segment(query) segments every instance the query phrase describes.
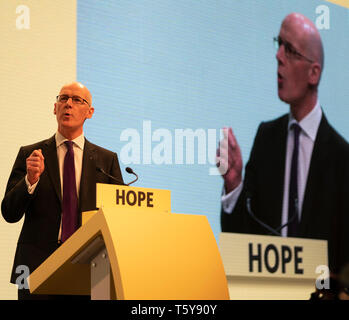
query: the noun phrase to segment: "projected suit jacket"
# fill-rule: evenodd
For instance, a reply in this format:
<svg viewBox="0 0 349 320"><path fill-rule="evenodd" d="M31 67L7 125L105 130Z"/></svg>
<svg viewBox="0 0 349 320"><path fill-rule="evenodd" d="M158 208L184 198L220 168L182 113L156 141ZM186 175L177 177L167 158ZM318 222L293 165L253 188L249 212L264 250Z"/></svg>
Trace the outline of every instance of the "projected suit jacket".
<svg viewBox="0 0 349 320"><path fill-rule="evenodd" d="M303 202L300 225L300 233L299 237L328 240L329 258L330 269L335 272L343 265L349 261L349 144L331 127L323 113L317 134L312 155ZM233 212L229 214L221 210L221 226L223 232L230 232L260 234L269 234L266 230L255 221L248 213L246 205L247 194L251 199L251 206L255 216L275 229L281 226L282 205L283 197L286 149L288 118L287 114L278 119L260 124L256 135L250 157L245 169L244 186Z"/></svg>
<svg viewBox="0 0 349 320"><path fill-rule="evenodd" d="M11 281L13 284L19 275L15 272L17 265L26 265L32 273L58 246L58 237L61 219L62 205L61 186L58 163L55 136L48 139L29 146L21 147L18 154L9 178L4 198L1 206L2 214L6 221L13 223L18 221L24 216L24 221L17 245L11 277ZM106 172L123 182L118 160L116 153L109 151L91 143L85 139L79 197L79 212L96 209L96 183L116 183L96 169L101 168ZM45 160L45 168L33 195L28 193L25 181L26 169L26 158L36 149L41 149Z"/></svg>

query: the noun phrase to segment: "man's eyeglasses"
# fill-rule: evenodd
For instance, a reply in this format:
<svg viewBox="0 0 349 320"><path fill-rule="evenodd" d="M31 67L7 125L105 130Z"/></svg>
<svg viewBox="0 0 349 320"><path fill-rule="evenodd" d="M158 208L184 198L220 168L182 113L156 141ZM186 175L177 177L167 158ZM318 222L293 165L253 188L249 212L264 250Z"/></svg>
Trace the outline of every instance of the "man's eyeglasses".
<svg viewBox="0 0 349 320"><path fill-rule="evenodd" d="M297 58L302 58L306 60L311 63L314 62L314 61L308 58L302 54L297 51L297 50L293 48L292 44L284 40L279 36L273 38L274 45L277 50L283 45L284 47L286 57L290 59Z"/></svg>
<svg viewBox="0 0 349 320"><path fill-rule="evenodd" d="M70 98L72 99L72 103L77 105L81 105L85 103L89 106L91 106L90 105L87 100L84 99L78 96L73 96L71 97L67 95L59 95L56 97L57 101L57 102L66 103L69 99Z"/></svg>

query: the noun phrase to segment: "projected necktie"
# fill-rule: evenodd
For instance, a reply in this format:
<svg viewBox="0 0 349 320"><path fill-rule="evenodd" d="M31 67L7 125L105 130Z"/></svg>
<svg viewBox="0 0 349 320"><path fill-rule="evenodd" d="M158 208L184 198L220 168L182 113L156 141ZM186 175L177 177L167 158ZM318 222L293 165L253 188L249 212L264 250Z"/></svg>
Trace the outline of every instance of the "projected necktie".
<svg viewBox="0 0 349 320"><path fill-rule="evenodd" d="M299 136L301 129L298 124L295 123L291 125L291 129L293 129L294 133L294 147L292 157L290 177L289 193L288 214L288 222L290 222L288 226L288 236L292 237L298 235L299 224L298 209L299 211L298 204L298 162L299 140Z"/></svg>
<svg viewBox="0 0 349 320"><path fill-rule="evenodd" d="M74 160L73 141L66 141L65 144L67 148L67 152L65 156L64 162L63 181L63 205L62 228L61 241L63 242L73 234L77 230L78 226L78 202L76 186L75 169Z"/></svg>

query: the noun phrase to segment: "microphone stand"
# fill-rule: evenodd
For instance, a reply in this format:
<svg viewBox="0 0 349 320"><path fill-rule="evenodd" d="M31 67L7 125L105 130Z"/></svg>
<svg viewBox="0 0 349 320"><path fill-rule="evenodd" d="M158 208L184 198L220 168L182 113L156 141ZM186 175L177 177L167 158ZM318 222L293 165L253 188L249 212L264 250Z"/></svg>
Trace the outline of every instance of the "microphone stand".
<svg viewBox="0 0 349 320"><path fill-rule="evenodd" d="M280 231L285 227L289 225L290 223L294 221L294 220L298 215L298 200L296 197L295 202L295 207L296 209L294 214L287 222L276 229L273 228L263 222L255 216L251 208L251 197L247 197L246 201L246 205L249 215L259 224L266 229L272 234L277 236L281 236L281 235Z"/></svg>

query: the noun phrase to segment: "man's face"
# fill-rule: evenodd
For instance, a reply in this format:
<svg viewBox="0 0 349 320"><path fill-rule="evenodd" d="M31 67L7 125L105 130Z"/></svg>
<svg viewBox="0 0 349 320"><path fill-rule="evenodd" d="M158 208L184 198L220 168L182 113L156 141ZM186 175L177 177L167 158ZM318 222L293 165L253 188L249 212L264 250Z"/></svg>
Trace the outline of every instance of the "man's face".
<svg viewBox="0 0 349 320"><path fill-rule="evenodd" d="M281 44L276 56L278 63L278 94L280 99L288 104L295 105L301 103L309 92L309 72L311 64L309 61L302 57L296 55L294 56L287 56L285 50L285 46ZM282 24L279 35L283 42L287 42L292 45L292 48L303 55L305 55L305 42L303 30L300 25L290 19L286 19Z"/></svg>
<svg viewBox="0 0 349 320"><path fill-rule="evenodd" d="M61 102L57 101L54 105L54 113L56 116L58 124L58 128L61 133L64 132L69 131L73 132L80 131L82 132L84 122L87 118L91 118L95 109L91 106L91 107L85 102L81 104L74 103L70 97L67 102ZM79 97L85 99L90 105L91 103L91 98L86 88L78 83L73 83L62 88L59 95L65 95L71 97Z"/></svg>

